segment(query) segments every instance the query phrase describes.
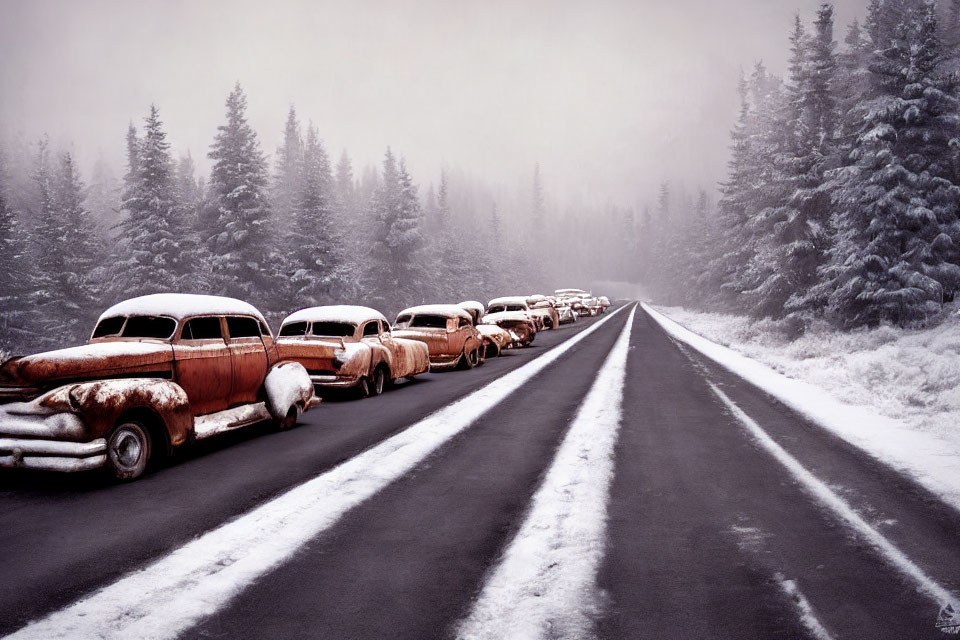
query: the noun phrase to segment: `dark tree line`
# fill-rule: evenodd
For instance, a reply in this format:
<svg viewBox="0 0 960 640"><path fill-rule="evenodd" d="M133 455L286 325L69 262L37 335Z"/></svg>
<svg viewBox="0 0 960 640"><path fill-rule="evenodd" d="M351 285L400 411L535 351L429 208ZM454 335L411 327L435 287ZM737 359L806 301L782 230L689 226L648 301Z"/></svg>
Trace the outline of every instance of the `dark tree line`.
<svg viewBox="0 0 960 640"><path fill-rule="evenodd" d="M824 3L809 28L798 17L790 37L791 54L788 77L782 81L759 63L740 82L741 109L732 133L731 157L716 215L680 230L660 220L652 234L655 243L674 244L667 253L649 252L641 262L659 298L669 301L781 320L798 331L821 317L845 329L888 322L911 327L935 321L960 288L960 113L958 95L960 64L960 0L952 0L945 6L914 0L871 0L864 23L855 22L848 29L842 49L835 41L833 8ZM680 268L662 269L671 262Z"/></svg>
<svg viewBox="0 0 960 640"><path fill-rule="evenodd" d="M289 109L280 146L270 163L246 117L247 98L238 84L226 100L225 118L209 147L210 176L199 176L191 155L175 156L158 108L152 105L142 123L126 129L126 167L119 180L102 161L93 168L91 185L84 184L71 153L53 153L46 138L28 148L0 148L0 351L26 352L83 342L101 311L120 299L153 292L190 292L233 296L252 302L274 322L293 310L320 303L368 304L390 314L412 304L480 299L579 285L583 276L614 273L628 261L630 242L611 245L609 229L620 230L625 214L618 210L597 211L589 225L581 225L582 209L561 212L549 203L539 166L533 169L529 190L505 194L448 167L422 194L401 157L388 147L379 166L363 168L358 177L345 150L334 164L316 126L302 124L294 107Z"/></svg>

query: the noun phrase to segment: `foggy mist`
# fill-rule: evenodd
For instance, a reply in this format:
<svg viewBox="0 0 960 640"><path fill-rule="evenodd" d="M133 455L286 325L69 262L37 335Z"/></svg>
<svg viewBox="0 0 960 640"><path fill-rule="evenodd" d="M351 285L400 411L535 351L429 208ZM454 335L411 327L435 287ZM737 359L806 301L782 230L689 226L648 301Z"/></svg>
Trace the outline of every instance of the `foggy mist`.
<svg viewBox="0 0 960 640"><path fill-rule="evenodd" d="M0 135L29 142L48 132L54 147L74 149L86 173L101 154L121 175L126 122L140 123L151 102L161 109L175 156L190 150L202 173L210 167L205 155L222 116L224 97L238 80L249 97L249 118L268 155L279 146L286 109L293 103L304 122L313 121L333 158L348 148L358 169L379 161L387 144L401 151L420 184L434 182L442 164L460 167L482 180L512 188L540 162L548 195L559 201L615 202L629 207L654 197L656 183L668 178L711 188L722 178L728 154L728 132L737 109L736 83L740 71L762 57L774 73L783 73L788 50L783 46L795 14L810 20L818 0L714 2L710 0L591 2L136 2L4 1L0 32L3 54L0 76ZM836 3L838 31L863 10L862 2L846 0Z"/></svg>

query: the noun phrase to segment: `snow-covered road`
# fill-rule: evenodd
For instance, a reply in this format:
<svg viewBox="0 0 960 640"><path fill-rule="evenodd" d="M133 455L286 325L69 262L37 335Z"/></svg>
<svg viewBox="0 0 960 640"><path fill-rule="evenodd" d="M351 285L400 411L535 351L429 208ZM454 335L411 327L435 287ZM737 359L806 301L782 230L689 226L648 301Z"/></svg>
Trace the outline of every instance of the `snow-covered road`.
<svg viewBox="0 0 960 640"><path fill-rule="evenodd" d="M5 567L0 574L0 632L23 638L152 637L509 638L935 638L937 617L960 589L960 515L920 485L876 461L670 335L640 307L622 306L615 314L539 335L534 348L513 352L473 371L431 375L372 400L328 402L291 432L234 434L131 485L111 486L92 478L0 475L0 543Z"/></svg>

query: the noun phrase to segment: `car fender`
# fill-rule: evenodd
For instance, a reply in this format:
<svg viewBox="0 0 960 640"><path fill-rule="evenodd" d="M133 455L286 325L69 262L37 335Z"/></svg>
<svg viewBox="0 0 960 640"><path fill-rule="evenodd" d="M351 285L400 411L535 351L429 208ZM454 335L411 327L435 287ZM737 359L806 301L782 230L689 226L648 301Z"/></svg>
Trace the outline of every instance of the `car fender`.
<svg viewBox="0 0 960 640"><path fill-rule="evenodd" d="M47 395L42 403L48 407L56 409L67 409L79 415L88 426L92 438L106 437L123 415L138 411L149 411L157 416L165 428L170 446L176 447L189 440L192 434L193 416L187 394L182 387L173 381L153 378L127 378L105 380L65 385Z"/></svg>
<svg viewBox="0 0 960 640"><path fill-rule="evenodd" d="M285 361L275 365L268 371L264 383L264 392L267 408L273 418L280 421L289 414L290 408L297 407L299 412L305 411L312 405L314 397L314 386L306 369L299 362Z"/></svg>

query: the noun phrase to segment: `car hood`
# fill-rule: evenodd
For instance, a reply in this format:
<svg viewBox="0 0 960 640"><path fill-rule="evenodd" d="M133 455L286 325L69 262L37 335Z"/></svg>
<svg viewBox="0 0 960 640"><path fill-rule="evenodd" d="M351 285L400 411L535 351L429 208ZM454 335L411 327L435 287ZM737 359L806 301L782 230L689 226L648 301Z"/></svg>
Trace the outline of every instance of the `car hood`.
<svg viewBox="0 0 960 640"><path fill-rule="evenodd" d="M483 323L494 324L505 321L514 322L532 322L531 318L526 312L518 311L509 311L507 312L502 312L489 314L485 315L482 321Z"/></svg>
<svg viewBox="0 0 960 640"><path fill-rule="evenodd" d="M0 366L0 384L43 386L50 381L89 379L114 375L137 374L163 371L169 374L173 356L172 345L164 342L117 341L95 343L9 359Z"/></svg>

